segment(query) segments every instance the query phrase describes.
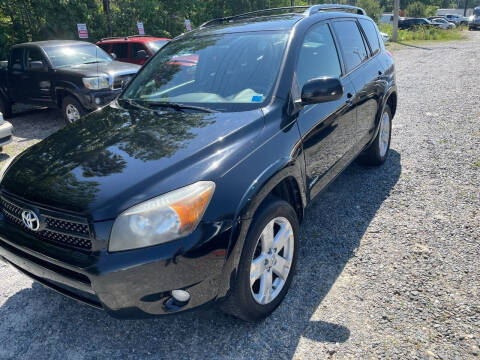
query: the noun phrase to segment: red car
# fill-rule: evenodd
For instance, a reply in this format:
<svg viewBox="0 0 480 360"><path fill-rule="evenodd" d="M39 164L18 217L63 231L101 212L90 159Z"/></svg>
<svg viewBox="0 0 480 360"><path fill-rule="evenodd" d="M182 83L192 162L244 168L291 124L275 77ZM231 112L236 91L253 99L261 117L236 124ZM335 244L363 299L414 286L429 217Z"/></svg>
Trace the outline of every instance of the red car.
<svg viewBox="0 0 480 360"><path fill-rule="evenodd" d="M119 61L143 65L149 57L154 55L154 54L171 39L166 38L160 38L144 35L146 36L136 35L138 36L119 37L105 38L95 44Z"/></svg>

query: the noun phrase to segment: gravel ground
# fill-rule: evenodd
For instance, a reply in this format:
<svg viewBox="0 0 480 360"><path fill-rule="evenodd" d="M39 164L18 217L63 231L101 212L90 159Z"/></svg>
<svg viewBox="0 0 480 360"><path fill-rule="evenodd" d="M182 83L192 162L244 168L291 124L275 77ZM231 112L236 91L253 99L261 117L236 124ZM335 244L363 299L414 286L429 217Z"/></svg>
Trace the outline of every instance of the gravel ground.
<svg viewBox="0 0 480 360"><path fill-rule="evenodd" d="M0 265L0 358L35 359L154 358L219 358L223 359L296 358L349 358L468 359L479 356L480 336L480 229L479 195L480 175L480 98L478 68L480 56L480 32L474 32L467 41L403 47L395 51L400 99L393 130L392 152L388 162L382 168L366 169L353 163L310 207L303 225L298 270L291 289L284 302L270 318L259 324L248 324L231 318L214 309L193 312L172 317L138 321L121 321L110 318L102 312L76 303L38 285L5 265ZM13 155L62 125L57 112L41 110L21 115L13 119L17 142L6 147L6 153Z"/></svg>

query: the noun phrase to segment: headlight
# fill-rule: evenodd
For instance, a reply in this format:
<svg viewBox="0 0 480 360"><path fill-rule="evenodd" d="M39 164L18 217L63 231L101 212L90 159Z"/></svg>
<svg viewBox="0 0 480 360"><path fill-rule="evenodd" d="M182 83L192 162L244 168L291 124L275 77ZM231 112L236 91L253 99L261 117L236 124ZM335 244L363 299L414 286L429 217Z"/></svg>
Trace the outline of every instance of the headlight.
<svg viewBox="0 0 480 360"><path fill-rule="evenodd" d="M194 231L201 219L212 197L215 187L215 183L210 181L201 181L196 183L173 191L136 205L119 215L114 223L109 242L109 251L112 252L146 247L163 243L185 236Z"/></svg>
<svg viewBox="0 0 480 360"><path fill-rule="evenodd" d="M89 78L82 78L83 83L86 88L93 90L97 90L102 89L109 88L109 83L108 78L102 77L91 77Z"/></svg>

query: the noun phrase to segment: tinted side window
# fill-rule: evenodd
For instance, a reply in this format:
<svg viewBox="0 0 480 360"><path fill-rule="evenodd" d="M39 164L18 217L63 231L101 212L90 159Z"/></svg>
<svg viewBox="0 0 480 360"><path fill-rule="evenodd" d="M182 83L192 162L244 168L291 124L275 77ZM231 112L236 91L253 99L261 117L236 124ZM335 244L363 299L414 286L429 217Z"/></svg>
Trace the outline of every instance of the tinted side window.
<svg viewBox="0 0 480 360"><path fill-rule="evenodd" d="M45 58L44 57L42 53L37 49L29 49L27 55L27 66L28 70L30 67L30 63L33 61L40 61L44 64L46 64Z"/></svg>
<svg viewBox="0 0 480 360"><path fill-rule="evenodd" d="M112 45L112 53L114 53L117 57L118 58L128 58L128 43L117 43Z"/></svg>
<svg viewBox="0 0 480 360"><path fill-rule="evenodd" d="M370 45L373 54L376 54L380 49L380 45L379 38L376 27L372 21L364 19L360 19L359 21L364 31Z"/></svg>
<svg viewBox="0 0 480 360"><path fill-rule="evenodd" d="M108 44L99 44L98 46L103 50L108 53L109 53L109 49L110 45Z"/></svg>
<svg viewBox="0 0 480 360"><path fill-rule="evenodd" d="M146 50L146 48L142 45L144 44L138 43L131 43L131 51L132 57L137 58L137 52L141 50L147 51Z"/></svg>
<svg viewBox="0 0 480 360"><path fill-rule="evenodd" d="M23 48L17 48L12 51L11 58L10 57L11 64L11 68L15 70L22 70L23 68Z"/></svg>
<svg viewBox="0 0 480 360"><path fill-rule="evenodd" d="M352 21L339 21L333 23L334 29L342 51L343 57L345 63L346 71L349 72L364 61L367 57L367 53L363 39L356 22Z"/></svg>
<svg viewBox="0 0 480 360"><path fill-rule="evenodd" d="M312 27L307 34L305 38L300 51L296 69L296 75L300 90L306 82L311 79L328 76L329 77L340 77L341 70L336 47L328 25L326 24L320 24Z"/></svg>

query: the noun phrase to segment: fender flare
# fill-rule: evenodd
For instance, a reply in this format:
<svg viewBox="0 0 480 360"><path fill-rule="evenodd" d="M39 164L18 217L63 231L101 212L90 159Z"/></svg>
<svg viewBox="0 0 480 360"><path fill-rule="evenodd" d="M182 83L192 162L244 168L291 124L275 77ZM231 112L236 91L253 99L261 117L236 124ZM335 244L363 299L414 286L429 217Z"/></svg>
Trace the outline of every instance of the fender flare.
<svg viewBox="0 0 480 360"><path fill-rule="evenodd" d="M244 242L248 233L254 215L262 203L276 186L286 179L291 177L295 180L300 191L300 196L302 204L302 212L305 207L307 201L304 182L302 179L300 168L304 162L291 158L280 158L271 164L253 181L243 195L236 212L232 226L225 264L223 268L218 290L217 298L223 298L227 296L235 280L238 266L244 247Z"/></svg>

